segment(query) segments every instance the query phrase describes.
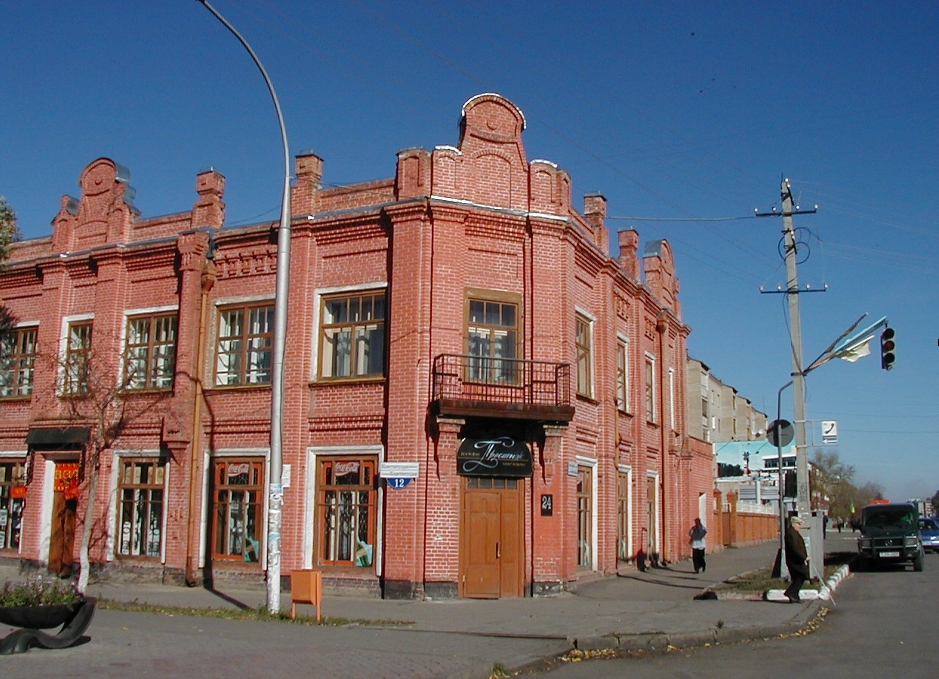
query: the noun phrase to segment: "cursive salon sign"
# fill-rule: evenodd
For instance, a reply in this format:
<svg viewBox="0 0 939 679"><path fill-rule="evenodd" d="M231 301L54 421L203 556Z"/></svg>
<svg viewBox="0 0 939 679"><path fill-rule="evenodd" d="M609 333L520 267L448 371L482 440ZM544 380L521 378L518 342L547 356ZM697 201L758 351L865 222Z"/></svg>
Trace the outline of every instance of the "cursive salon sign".
<svg viewBox="0 0 939 679"><path fill-rule="evenodd" d="M464 438L458 450L457 455L458 474L468 476L527 477L532 476L532 453L527 444L508 436L481 438Z"/></svg>

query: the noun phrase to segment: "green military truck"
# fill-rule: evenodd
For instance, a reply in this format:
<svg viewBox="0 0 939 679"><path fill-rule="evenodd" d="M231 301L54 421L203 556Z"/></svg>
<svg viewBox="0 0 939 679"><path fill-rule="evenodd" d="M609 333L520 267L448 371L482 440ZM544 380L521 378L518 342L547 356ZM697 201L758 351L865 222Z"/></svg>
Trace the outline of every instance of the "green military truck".
<svg viewBox="0 0 939 679"><path fill-rule="evenodd" d="M862 509L861 534L858 540L858 566L862 569L866 567L890 564L911 564L914 571L923 571L925 555L918 524L919 513L915 505L907 503L883 503L868 505Z"/></svg>

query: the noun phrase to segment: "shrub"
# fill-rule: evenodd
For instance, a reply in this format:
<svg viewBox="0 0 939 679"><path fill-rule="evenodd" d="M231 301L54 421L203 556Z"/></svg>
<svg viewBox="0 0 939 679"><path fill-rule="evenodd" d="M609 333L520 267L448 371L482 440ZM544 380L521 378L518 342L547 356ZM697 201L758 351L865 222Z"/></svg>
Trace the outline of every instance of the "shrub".
<svg viewBox="0 0 939 679"><path fill-rule="evenodd" d="M79 602L82 597L76 590L73 584L53 581L43 581L41 577L23 582L6 582L0 592L0 607L20 607L50 605L70 605Z"/></svg>

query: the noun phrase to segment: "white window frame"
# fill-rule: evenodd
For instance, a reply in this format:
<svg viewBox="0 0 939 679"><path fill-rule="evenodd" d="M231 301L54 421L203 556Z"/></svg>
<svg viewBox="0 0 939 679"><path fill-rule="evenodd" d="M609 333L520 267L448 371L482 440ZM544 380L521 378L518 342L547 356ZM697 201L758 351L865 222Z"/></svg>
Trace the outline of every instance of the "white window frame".
<svg viewBox="0 0 939 679"><path fill-rule="evenodd" d="M130 450L114 450L110 476L110 493L111 499L108 510L108 529L106 537L106 560L110 562L117 560L116 545L118 507L120 500L120 471L122 462L134 458L159 458L164 460L164 498L162 510L162 517L161 540L159 563L165 563L166 555L166 540L169 504L169 495L171 466L158 449L152 449Z"/></svg>
<svg viewBox="0 0 939 679"><path fill-rule="evenodd" d="M623 378L623 384L624 394L622 406L620 410L629 414L631 408L630 379L630 342L628 337L621 334L617 334L617 364L616 368L617 376L617 401L619 400L619 390L621 385L619 381L619 363L618 365L620 347L622 347L624 355ZM621 405L617 402L617 406Z"/></svg>
<svg viewBox="0 0 939 679"><path fill-rule="evenodd" d="M68 367L67 362L70 337L70 330L73 325L82 324L92 322L92 331L91 338L93 351L94 337L94 333L93 322L95 317L93 313L86 313L62 317L60 330L59 351L58 382L58 386L57 391L60 396L66 397L80 395L81 392L74 393L67 391L68 379Z"/></svg>
<svg viewBox="0 0 939 679"><path fill-rule="evenodd" d="M319 457L354 456L376 456L380 466L385 459L385 450L383 445L344 446L312 446L307 448L307 462L304 481L306 486L302 542L302 569L313 569L313 549L316 531L317 479ZM382 575L382 564L384 488L379 476L377 485L375 539L373 562L377 577Z"/></svg>
<svg viewBox="0 0 939 679"><path fill-rule="evenodd" d="M656 382L656 358L653 354L646 352L644 370L645 375L644 384L644 398L646 406L646 422L654 424L658 423L657 403L658 397L658 386ZM651 386L651 398L648 392Z"/></svg>
<svg viewBox="0 0 939 679"><path fill-rule="evenodd" d="M589 358L587 368L587 378L589 381L589 390L581 392L580 387L579 380L575 379L575 388L578 395L593 399L596 392L595 347L596 349L595 336L596 317L580 307L578 305L575 309L575 353L576 355L576 323L578 319L587 323L589 335ZM576 370L579 377L579 357L575 355L575 370Z"/></svg>
<svg viewBox="0 0 939 679"><path fill-rule="evenodd" d="M671 366L668 370L669 406L669 424L672 431L676 431L676 420L675 397L675 369Z"/></svg>
<svg viewBox="0 0 939 679"><path fill-rule="evenodd" d="M171 313L175 313L177 317L177 332L176 343L174 347L174 352L178 352L179 340L179 309L178 305L169 305L163 306L124 310L123 315L122 324L120 332L120 338L121 354L119 368L119 384L123 385L124 377L126 373L127 343L127 328L129 320L132 318L148 316L167 315ZM173 384L165 391L171 391L175 385L175 377L174 375Z"/></svg>
<svg viewBox="0 0 939 679"><path fill-rule="evenodd" d="M384 291L386 297L385 340L387 345L390 316L390 300L387 294L388 282L374 282L348 286L326 287L318 289L314 292L313 301L314 312L312 321L313 325L311 355L312 359L310 369L309 381L313 382L331 380L336 378L328 378L321 380L319 375L321 347L322 311L323 298L337 296L345 294L357 294L372 291ZM385 363L386 361L383 377L387 375L387 366L388 356L386 350Z"/></svg>
<svg viewBox="0 0 939 679"><path fill-rule="evenodd" d="M626 548L625 552L629 558L633 558L634 554L634 518L633 495L633 470L631 465L621 464L617 466L617 473L625 473L627 477L627 490L626 494L627 514ZM619 545L617 545L617 554L618 550Z"/></svg>
<svg viewBox="0 0 939 679"><path fill-rule="evenodd" d="M592 546L590 558L590 570L594 571L598 569L598 557L597 553L598 549L599 529L598 511L600 490L600 480L597 473L598 465L598 459L579 455L575 457L577 466L584 466L590 468L592 493L591 502L591 536Z"/></svg>

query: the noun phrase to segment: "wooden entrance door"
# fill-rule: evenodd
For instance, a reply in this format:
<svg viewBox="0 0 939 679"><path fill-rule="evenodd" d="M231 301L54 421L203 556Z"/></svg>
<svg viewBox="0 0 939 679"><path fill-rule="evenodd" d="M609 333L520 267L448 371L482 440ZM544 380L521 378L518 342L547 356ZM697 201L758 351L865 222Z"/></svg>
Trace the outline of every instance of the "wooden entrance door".
<svg viewBox="0 0 939 679"><path fill-rule="evenodd" d="M516 479L498 479L469 477L465 479L462 526L460 595L469 598L494 598L523 596L524 541L523 536L523 482Z"/></svg>
<svg viewBox="0 0 939 679"><path fill-rule="evenodd" d="M78 491L79 462L57 462L55 466L53 507L48 566L49 572L68 578L72 572Z"/></svg>

